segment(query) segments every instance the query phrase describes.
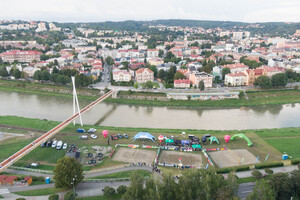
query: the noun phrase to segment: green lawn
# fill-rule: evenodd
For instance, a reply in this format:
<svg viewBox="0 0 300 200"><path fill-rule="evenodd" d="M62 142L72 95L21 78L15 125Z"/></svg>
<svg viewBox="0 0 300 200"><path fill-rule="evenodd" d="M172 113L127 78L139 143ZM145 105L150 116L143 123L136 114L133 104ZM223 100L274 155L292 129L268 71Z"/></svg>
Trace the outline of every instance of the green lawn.
<svg viewBox="0 0 300 200"><path fill-rule="evenodd" d="M88 178L91 179L103 179L120 178L130 178L131 174L135 171L141 176L144 177L150 177L151 173L151 172L144 170L131 170L129 171L120 172L106 175L105 175L94 177Z"/></svg>
<svg viewBox="0 0 300 200"><path fill-rule="evenodd" d="M3 199L4 197L0 195L0 199Z"/></svg>
<svg viewBox="0 0 300 200"><path fill-rule="evenodd" d="M26 139L22 140L23 139L19 139L11 138L13 139L8 139L3 142L0 143L0 161L2 161L4 160L21 149L25 146L27 145L34 140L34 138L30 139Z"/></svg>
<svg viewBox="0 0 300 200"><path fill-rule="evenodd" d="M300 158L300 137L296 137L298 138L279 138L273 139L275 138L265 139L265 141L274 147L279 151L282 153L286 152L289 156L292 156L292 158Z"/></svg>
<svg viewBox="0 0 300 200"><path fill-rule="evenodd" d="M49 195L55 193L57 193L63 191L62 189L54 188L44 188L44 189L28 190L27 191L15 192L13 193L15 194L23 196L38 196Z"/></svg>
<svg viewBox="0 0 300 200"><path fill-rule="evenodd" d="M33 162L37 161L41 162L45 162L51 164L56 164L58 159L65 156L66 152L66 150L58 150L55 148L50 147L46 147L42 148L43 147L38 147L20 160L20 161ZM49 168L43 165L38 169L49 170ZM53 171L53 168L52 169Z"/></svg>

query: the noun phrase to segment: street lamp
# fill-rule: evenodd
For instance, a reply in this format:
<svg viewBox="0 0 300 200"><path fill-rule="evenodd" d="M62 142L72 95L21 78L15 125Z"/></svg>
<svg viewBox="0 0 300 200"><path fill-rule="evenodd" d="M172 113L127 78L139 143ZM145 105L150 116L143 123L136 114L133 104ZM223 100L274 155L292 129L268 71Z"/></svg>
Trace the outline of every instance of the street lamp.
<svg viewBox="0 0 300 200"><path fill-rule="evenodd" d="M74 178L73 178L71 183L73 186L74 198L76 197L75 185L75 181L77 176L76 174Z"/></svg>

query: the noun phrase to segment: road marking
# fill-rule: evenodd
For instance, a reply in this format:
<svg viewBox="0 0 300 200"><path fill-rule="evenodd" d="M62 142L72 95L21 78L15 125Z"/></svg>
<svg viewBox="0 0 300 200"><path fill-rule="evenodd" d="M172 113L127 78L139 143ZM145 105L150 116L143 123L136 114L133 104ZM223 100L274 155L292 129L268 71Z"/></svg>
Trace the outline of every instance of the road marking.
<svg viewBox="0 0 300 200"><path fill-rule="evenodd" d="M5 194L6 194L10 193L8 189L0 189L0 195Z"/></svg>

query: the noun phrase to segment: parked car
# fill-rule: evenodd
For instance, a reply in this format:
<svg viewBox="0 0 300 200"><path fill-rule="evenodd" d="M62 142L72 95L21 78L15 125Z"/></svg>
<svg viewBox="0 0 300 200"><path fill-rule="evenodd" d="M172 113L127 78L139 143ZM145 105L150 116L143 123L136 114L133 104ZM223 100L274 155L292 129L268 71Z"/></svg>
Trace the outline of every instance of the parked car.
<svg viewBox="0 0 300 200"><path fill-rule="evenodd" d="M85 156L89 157L93 157L93 154L91 153L89 153Z"/></svg>
<svg viewBox="0 0 300 200"><path fill-rule="evenodd" d="M47 140L47 145L45 146L50 147L52 146L52 141L50 140L48 142Z"/></svg>
<svg viewBox="0 0 300 200"><path fill-rule="evenodd" d="M63 147L63 150L67 149L68 146L67 143L64 143L62 149Z"/></svg>
<svg viewBox="0 0 300 200"><path fill-rule="evenodd" d="M93 159L93 160L88 161L88 164L96 164L96 160Z"/></svg>
<svg viewBox="0 0 300 200"><path fill-rule="evenodd" d="M91 133L95 133L97 130L93 128L91 128L86 132Z"/></svg>
<svg viewBox="0 0 300 200"><path fill-rule="evenodd" d="M117 135L120 140L122 137L122 136L123 135L119 134Z"/></svg>
<svg viewBox="0 0 300 200"><path fill-rule="evenodd" d="M84 129L77 129L77 132L80 133L85 133L87 131Z"/></svg>
<svg viewBox="0 0 300 200"><path fill-rule="evenodd" d="M41 147L46 147L47 143L48 142L43 142L41 145Z"/></svg>
<svg viewBox="0 0 300 200"><path fill-rule="evenodd" d="M128 139L128 135L127 134L123 134L123 136L124 138Z"/></svg>
<svg viewBox="0 0 300 200"><path fill-rule="evenodd" d="M57 144L57 140L54 140L51 147L54 148L55 148Z"/></svg>
<svg viewBox="0 0 300 200"><path fill-rule="evenodd" d="M97 156L98 157L103 157L103 154L102 153L98 153Z"/></svg>
<svg viewBox="0 0 300 200"><path fill-rule="evenodd" d="M91 138L96 139L97 139L97 135L93 134L92 133Z"/></svg>
<svg viewBox="0 0 300 200"><path fill-rule="evenodd" d="M87 135L83 135L79 137L79 139L86 140L88 139L88 136Z"/></svg>
<svg viewBox="0 0 300 200"><path fill-rule="evenodd" d="M60 150L62 148L63 142L62 141L58 141L56 147L57 150Z"/></svg>

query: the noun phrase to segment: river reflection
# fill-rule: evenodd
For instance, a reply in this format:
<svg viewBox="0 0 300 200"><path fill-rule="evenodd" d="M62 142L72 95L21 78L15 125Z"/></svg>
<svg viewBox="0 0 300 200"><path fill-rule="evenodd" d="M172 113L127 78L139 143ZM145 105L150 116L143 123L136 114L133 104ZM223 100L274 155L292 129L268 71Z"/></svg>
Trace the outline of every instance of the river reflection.
<svg viewBox="0 0 300 200"><path fill-rule="evenodd" d="M107 126L134 127L159 128L205 129L222 130L245 129L275 128L288 127L295 127L300 125L298 118L300 114L300 104L292 104L268 106L245 107L235 108L196 108L174 107L157 107L111 104L105 103L101 103L83 115L83 122L86 124L93 124ZM0 92L0 115L13 115L25 117L53 120L61 121L72 115L72 99L44 96L4 92ZM80 101L80 107L82 108L87 105L90 101Z"/></svg>

